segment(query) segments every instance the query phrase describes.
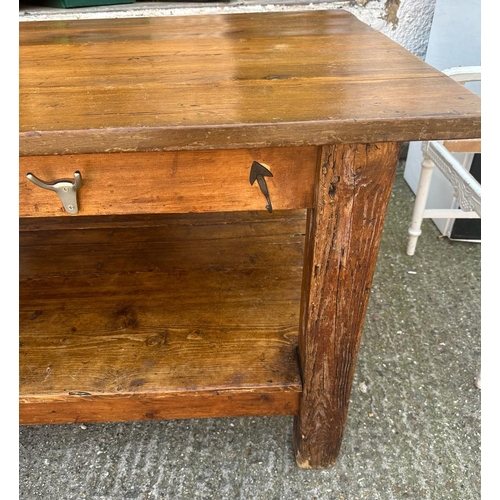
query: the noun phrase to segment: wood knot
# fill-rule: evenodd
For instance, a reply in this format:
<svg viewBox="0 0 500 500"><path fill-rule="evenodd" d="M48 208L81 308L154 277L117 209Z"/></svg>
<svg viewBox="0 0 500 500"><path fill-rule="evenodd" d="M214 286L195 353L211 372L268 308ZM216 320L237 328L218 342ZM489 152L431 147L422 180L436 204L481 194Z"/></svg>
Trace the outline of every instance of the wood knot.
<svg viewBox="0 0 500 500"><path fill-rule="evenodd" d="M125 306L113 311L114 321L114 327L118 329L125 329L129 328L132 329L136 329L139 325L137 314L137 311L131 306Z"/></svg>

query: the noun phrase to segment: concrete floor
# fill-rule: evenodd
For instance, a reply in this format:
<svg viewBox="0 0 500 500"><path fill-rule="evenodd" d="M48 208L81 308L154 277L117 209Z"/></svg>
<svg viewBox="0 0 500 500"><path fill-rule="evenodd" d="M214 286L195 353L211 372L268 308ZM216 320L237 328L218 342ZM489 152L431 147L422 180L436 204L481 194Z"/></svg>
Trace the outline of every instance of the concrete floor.
<svg viewBox="0 0 500 500"><path fill-rule="evenodd" d="M339 460L331 470L307 471L296 467L292 452L292 417L189 420L175 421L20 427L19 439L20 500L81 500L215 499L220 500L356 500L450 499L475 500L481 497L481 392L473 384L480 365L480 328L481 244L454 242L440 236L435 226L426 219L415 257L405 255L406 234L414 195L403 180L403 162L399 168L390 203L354 381L349 417Z"/></svg>

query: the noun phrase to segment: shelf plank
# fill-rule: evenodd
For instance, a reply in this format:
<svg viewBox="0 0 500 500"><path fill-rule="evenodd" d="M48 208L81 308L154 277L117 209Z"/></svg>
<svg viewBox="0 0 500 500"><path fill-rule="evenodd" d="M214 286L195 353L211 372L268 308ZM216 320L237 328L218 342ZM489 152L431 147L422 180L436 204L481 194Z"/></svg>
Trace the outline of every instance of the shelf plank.
<svg viewBox="0 0 500 500"><path fill-rule="evenodd" d="M133 272L159 272L176 269L237 268L264 268L281 266L302 265L302 248L305 235L302 227L305 211L299 210L288 212L274 212L272 216L264 212L215 214L202 223L196 215L173 216L169 215L138 217L113 217L111 221L104 217L74 217L21 220L20 247L33 247L20 253L20 272L22 278L48 275L107 274ZM217 249L214 249L214 235L217 235ZM107 258L109 253L113 253L113 259ZM279 248L278 259L275 251Z"/></svg>
<svg viewBox="0 0 500 500"><path fill-rule="evenodd" d="M295 353L298 330L305 219L302 211L290 215L251 213L233 217L217 214L208 216L162 217L160 224L138 227L133 224L90 224L87 229L69 222L66 230L45 228L41 222L36 230L20 232L20 423L59 423L81 421L104 421L221 416L296 414L301 384Z"/></svg>

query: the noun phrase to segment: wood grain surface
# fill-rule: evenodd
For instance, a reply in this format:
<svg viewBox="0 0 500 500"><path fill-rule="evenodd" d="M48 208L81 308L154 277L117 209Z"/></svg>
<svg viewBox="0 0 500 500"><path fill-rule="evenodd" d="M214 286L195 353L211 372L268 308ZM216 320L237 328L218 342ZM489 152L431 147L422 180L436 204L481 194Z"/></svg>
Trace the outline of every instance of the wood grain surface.
<svg viewBox="0 0 500 500"><path fill-rule="evenodd" d="M72 179L75 171L81 172L82 185L78 192L78 215L107 215L161 213L188 213L257 210L265 210L266 200L257 183L250 185L250 172L253 161L261 162L272 173L272 177L266 177L273 208L279 210L312 207L317 156L317 146L249 149L210 151L196 151L102 154L20 157L19 180L20 217L69 216L56 193L36 186L25 176L29 172L49 183L59 179Z"/></svg>
<svg viewBox="0 0 500 500"><path fill-rule="evenodd" d="M149 218L141 225L114 222L113 227L70 228L75 219L70 219L66 228L25 227L20 236L20 423L58 423L80 421L111 421L212 416L282 414L296 414L301 386L296 356L305 223L304 211L293 212L220 214L197 216Z"/></svg>
<svg viewBox="0 0 500 500"><path fill-rule="evenodd" d="M398 159L399 145L390 143L383 144L327 146L323 149L318 177L315 209L309 210L308 215L299 341L299 354L303 384L299 413L294 421L294 437L296 460L299 466L305 468L325 468L333 465L339 453L347 415L352 382L386 210Z"/></svg>
<svg viewBox="0 0 500 500"><path fill-rule="evenodd" d="M19 24L20 86L20 423L52 423L252 415L294 414L294 442L297 464L305 468L330 467L335 461L341 445L354 370L381 234L401 141L480 139L481 98L343 10L174 17L31 22ZM27 184L25 169L40 177L72 178L75 169L83 171L80 217L63 217L57 195ZM266 201L257 184L249 186L249 169L253 160L267 162L274 176L266 178L275 212L264 212ZM168 215L174 212L211 212Z"/></svg>
<svg viewBox="0 0 500 500"><path fill-rule="evenodd" d="M35 155L137 151L222 149L316 144L474 138L480 136L480 98L344 10L258 13L176 17L28 22L19 24L20 58L20 155Z"/></svg>

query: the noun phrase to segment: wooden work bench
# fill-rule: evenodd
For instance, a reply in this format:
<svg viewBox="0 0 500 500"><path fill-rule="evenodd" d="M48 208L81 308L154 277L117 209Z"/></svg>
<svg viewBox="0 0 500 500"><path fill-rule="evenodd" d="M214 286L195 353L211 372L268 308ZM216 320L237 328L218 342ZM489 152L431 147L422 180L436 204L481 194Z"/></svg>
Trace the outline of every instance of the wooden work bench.
<svg viewBox="0 0 500 500"><path fill-rule="evenodd" d="M298 466L308 468L330 467L337 458L345 425L353 376L384 220L402 141L480 137L480 98L343 10L20 23L20 419L22 424L86 422L262 415L294 415L294 445Z"/></svg>

